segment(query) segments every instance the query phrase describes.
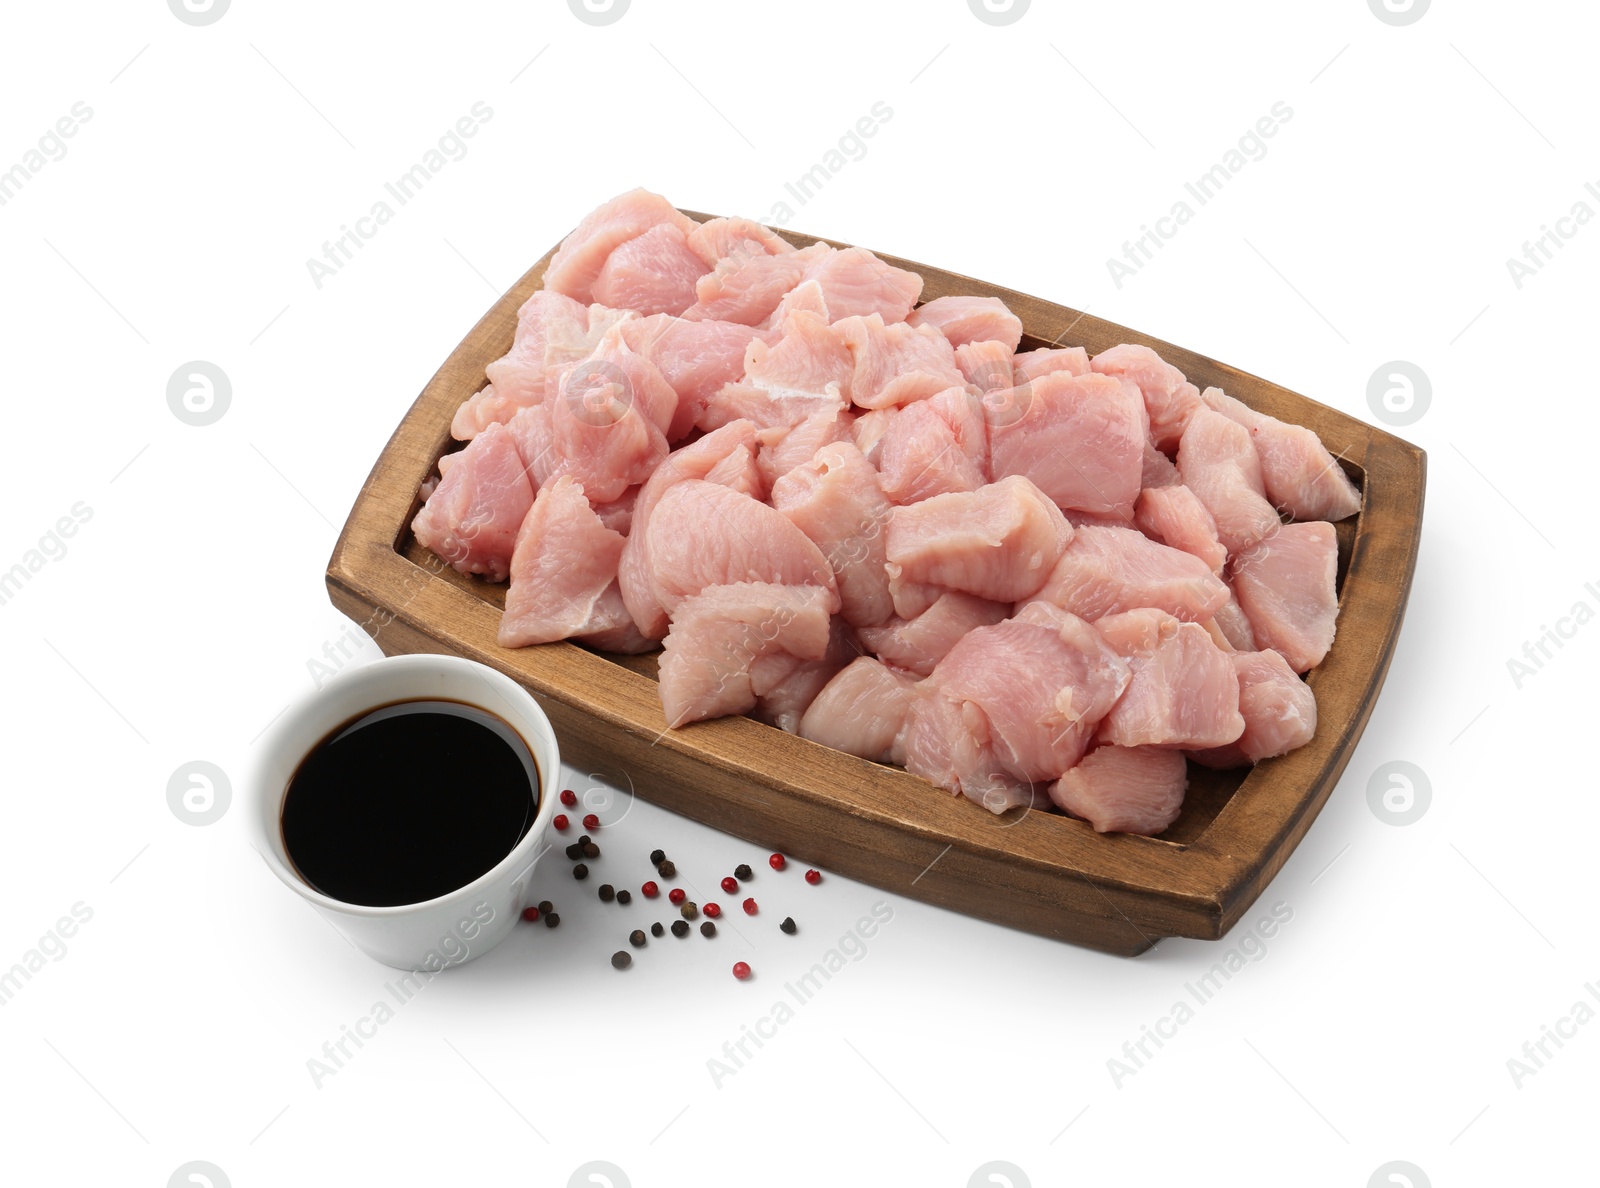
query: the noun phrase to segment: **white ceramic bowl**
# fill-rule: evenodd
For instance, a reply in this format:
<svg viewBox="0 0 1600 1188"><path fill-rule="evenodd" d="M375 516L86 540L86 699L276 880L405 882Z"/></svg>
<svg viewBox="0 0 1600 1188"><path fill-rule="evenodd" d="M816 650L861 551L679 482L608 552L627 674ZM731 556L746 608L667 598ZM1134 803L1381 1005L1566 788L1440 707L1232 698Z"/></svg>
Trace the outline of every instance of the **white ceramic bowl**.
<svg viewBox="0 0 1600 1188"><path fill-rule="evenodd" d="M439 655L409 655L386 658L343 674L289 708L259 745L251 783L249 817L255 844L274 873L361 949L380 962L400 969L437 971L481 956L506 936L520 917L534 864L545 847L543 840L556 809L561 764L555 735L542 709L525 689L498 671L465 659ZM540 798L533 826L505 858L476 880L449 894L415 904L378 907L349 904L320 893L297 875L285 852L280 813L288 783L304 756L334 729L375 708L399 701L427 699L457 700L498 716L520 735L533 755L540 781Z"/></svg>

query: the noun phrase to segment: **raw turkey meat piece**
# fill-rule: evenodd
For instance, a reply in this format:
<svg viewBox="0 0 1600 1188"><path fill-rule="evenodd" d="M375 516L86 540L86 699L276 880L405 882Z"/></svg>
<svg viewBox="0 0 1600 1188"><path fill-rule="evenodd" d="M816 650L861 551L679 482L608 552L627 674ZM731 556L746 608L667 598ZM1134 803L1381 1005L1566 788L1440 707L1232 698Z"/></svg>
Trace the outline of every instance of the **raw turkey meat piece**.
<svg viewBox="0 0 1600 1188"><path fill-rule="evenodd" d="M822 657L812 660L802 660L792 657L770 657L756 661L751 668L751 684L758 700L751 716L789 733L797 733L803 715L825 686L846 666L861 655L854 633L837 615L831 621L828 646Z"/></svg>
<svg viewBox="0 0 1600 1188"><path fill-rule="evenodd" d="M712 271L699 279L696 286L697 300L683 315L695 320L719 320L758 326L771 315L785 295L806 279L808 267L834 251L827 244L816 244L807 248L787 253L771 254L740 252L718 260Z"/></svg>
<svg viewBox="0 0 1600 1188"><path fill-rule="evenodd" d="M1079 761L1098 724L1129 687L1130 669L1091 625L1046 603L1029 605L1015 617L993 626L976 628L957 642L928 678L945 698L980 706L989 725L989 740L1002 766L1020 782L1036 783L1054 779Z"/></svg>
<svg viewBox="0 0 1600 1188"><path fill-rule="evenodd" d="M759 446L757 461L766 489L770 491L779 478L812 459L822 447L838 442L852 442L852 415L846 411L827 410L813 414L794 427L780 426L762 430L758 435Z"/></svg>
<svg viewBox="0 0 1600 1188"><path fill-rule="evenodd" d="M1178 817L1188 782L1183 753L1159 747L1103 745L1092 751L1048 789L1050 797L1062 810L1089 822L1097 832L1122 832L1154 836L1166 830Z"/></svg>
<svg viewBox="0 0 1600 1188"><path fill-rule="evenodd" d="M798 733L806 739L877 762L904 764L903 737L912 702L916 699L917 678L890 668L874 657L860 656L833 677L812 700L799 723Z"/></svg>
<svg viewBox="0 0 1600 1188"><path fill-rule="evenodd" d="M1048 803L1041 788L1036 792L1032 784L1018 780L1003 767L990 740L989 724L981 708L971 702L956 702L945 696L927 680L919 686L908 715L902 739L905 769L953 793L962 795L998 815L1010 809Z"/></svg>
<svg viewBox="0 0 1600 1188"><path fill-rule="evenodd" d="M582 632L572 637L575 641L603 651L627 654L637 654L655 650L658 641L647 638L640 633L621 595L619 583L614 579L600 595Z"/></svg>
<svg viewBox="0 0 1600 1188"><path fill-rule="evenodd" d="M809 260L804 279L818 282L831 317L835 320L874 315L891 324L905 321L921 292L923 285L920 275L890 265L865 248L851 247L822 253Z"/></svg>
<svg viewBox="0 0 1600 1188"><path fill-rule="evenodd" d="M1145 489L1140 494L1135 513L1135 525L1152 540L1190 553L1205 562L1215 574L1221 575L1228 555L1218 538L1216 522L1199 498L1187 486L1177 485Z"/></svg>
<svg viewBox="0 0 1600 1188"><path fill-rule="evenodd" d="M762 332L736 323L713 321L690 321L663 314L623 322L619 329L627 346L653 364L678 396L678 406L665 434L671 444L680 441L694 428L711 398L727 384L738 382L744 375L746 350Z"/></svg>
<svg viewBox="0 0 1600 1188"><path fill-rule="evenodd" d="M1239 652L1249 652L1257 650L1254 633L1249 620L1240 606L1230 585L1228 599L1217 610L1211 620L1207 622L1208 629L1215 628L1212 632L1214 639L1218 634L1228 646L1223 649Z"/></svg>
<svg viewBox="0 0 1600 1188"><path fill-rule="evenodd" d="M953 591L943 593L921 614L909 620L894 616L875 626L858 626L857 637L865 648L885 661L920 676L927 676L958 641L974 628L997 624L1010 617L1012 605L983 599L967 594Z"/></svg>
<svg viewBox="0 0 1600 1188"><path fill-rule="evenodd" d="M855 627L869 627L884 623L894 614L886 569L886 531L892 508L881 489L877 474L853 443L842 441L822 446L809 461L790 470L772 485L772 505L820 549L836 578L843 621Z"/></svg>
<svg viewBox="0 0 1600 1188"><path fill-rule="evenodd" d="M595 300L593 286L608 258L616 248L660 224L672 225L687 236L697 225L678 211L663 197L640 188L625 193L605 203L583 219L558 248L544 274L544 288L587 304Z"/></svg>
<svg viewBox="0 0 1600 1188"><path fill-rule="evenodd" d="M980 393L1008 389L1021 381L1015 377L1013 369L1013 353L1003 341L976 341L963 344L954 350L956 366L969 385L978 389Z"/></svg>
<svg viewBox="0 0 1600 1188"><path fill-rule="evenodd" d="M670 728L707 718L754 709L759 697L752 684L752 668L763 661L788 656L802 661L820 659L827 651L830 635L829 604L833 595L819 587L802 587L760 582L742 582L706 587L681 603L665 641L659 665L659 685L666 721Z"/></svg>
<svg viewBox="0 0 1600 1188"><path fill-rule="evenodd" d="M1122 696L1099 727L1103 741L1129 747L1148 745L1193 749L1221 746L1239 739L1245 724L1239 710L1239 683L1231 657L1219 649L1202 626L1170 619L1130 647L1130 634L1120 623L1103 621L1098 625L1112 646L1117 645L1132 669L1132 678ZM1134 611L1142 631L1152 612Z"/></svg>
<svg viewBox="0 0 1600 1188"><path fill-rule="evenodd" d="M818 586L828 593L828 614L838 612L839 603L835 578L824 554L779 511L747 495L707 481L690 479L670 486L656 504L645 527L645 554L651 591L670 619L679 603L710 586L750 582Z"/></svg>
<svg viewBox="0 0 1600 1188"><path fill-rule="evenodd" d="M1228 587L1203 561L1189 553L1154 542L1133 528L1102 526L1078 527L1036 597L1093 622L1107 615L1140 608L1157 608L1184 620L1198 621L1210 618L1228 599Z"/></svg>
<svg viewBox="0 0 1600 1188"><path fill-rule="evenodd" d="M619 567L620 592L642 635L659 640L667 633L667 614L651 590L646 546L649 520L662 495L674 484L691 479L705 479L720 466L726 474L732 457L732 469L739 470L741 456L753 465L757 428L749 421L735 421L670 454L641 487L632 516L632 523Z"/></svg>
<svg viewBox="0 0 1600 1188"><path fill-rule="evenodd" d="M765 389L778 399L793 395L809 397L821 394L852 399L852 380L855 364L845 335L839 327L829 325L824 316L805 310L797 310L786 318L775 342L755 341L746 350L744 383Z"/></svg>
<svg viewBox="0 0 1600 1188"><path fill-rule="evenodd" d="M1155 448L1154 444L1147 439L1144 449L1141 478L1141 489L1165 487L1179 484L1181 480L1176 465L1164 454Z"/></svg>
<svg viewBox="0 0 1600 1188"><path fill-rule="evenodd" d="M1231 568L1233 587L1259 646L1280 652L1296 673L1308 672L1322 661L1334 641L1338 603L1336 584L1338 552L1336 532L1330 523L1317 521L1284 525L1254 547L1236 557Z"/></svg>
<svg viewBox="0 0 1600 1188"><path fill-rule="evenodd" d="M631 527L633 514L641 486L629 487L618 499L605 503L591 505L605 527L626 537Z"/></svg>
<svg viewBox="0 0 1600 1188"><path fill-rule="evenodd" d="M931 326L915 327L902 322L888 322L876 313L865 316L845 317L833 323L832 330L841 335L854 365L845 393L858 406L871 409L905 404L931 396L952 386L963 387L966 381L956 366L954 351L947 339Z"/></svg>
<svg viewBox="0 0 1600 1188"><path fill-rule="evenodd" d="M893 504L913 504L940 494L976 491L988 482L983 469L960 444L949 422L928 399L896 409L880 442L877 463L885 493ZM958 398L964 399L964 393L957 390Z"/></svg>
<svg viewBox="0 0 1600 1188"><path fill-rule="evenodd" d="M1132 520L1142 475L1145 439L1144 410L1136 390L1114 377L1091 375L1079 377L1057 371L1030 382L1026 388L985 396L989 435L989 460L993 476L1024 475L1060 507Z"/></svg>
<svg viewBox="0 0 1600 1188"><path fill-rule="evenodd" d="M1281 655L1274 651L1241 652L1231 656L1240 685L1240 711L1246 726L1237 741L1216 748L1192 752L1190 757L1206 767L1221 768L1244 766L1287 753L1311 741L1315 733L1317 717L1315 698L1309 686L1295 674Z"/></svg>
<svg viewBox="0 0 1600 1188"><path fill-rule="evenodd" d="M1090 365L1095 373L1124 377L1136 384L1140 391L1148 414L1151 438L1159 449L1168 452L1177 446L1194 412L1202 406L1198 389L1186 380L1182 372L1166 362L1153 350L1141 345L1122 344L1108 349L1093 358Z"/></svg>
<svg viewBox="0 0 1600 1188"><path fill-rule="evenodd" d="M939 495L916 504L896 508L890 518L887 541L890 580L963 591L997 602L1014 602L1031 597L1045 581L1074 533L1057 507L1026 479L1011 475L974 492Z"/></svg>
<svg viewBox="0 0 1600 1188"><path fill-rule="evenodd" d="M1022 337L1022 322L998 297L948 296L934 299L912 311L906 320L913 325L931 325L942 333L955 349L969 343L994 340L1003 343L1014 353Z"/></svg>
<svg viewBox="0 0 1600 1188"><path fill-rule="evenodd" d="M1259 460L1247 429L1202 405L1192 416L1179 444L1177 466L1182 482L1192 490L1211 513L1217 525L1219 539L1232 556L1247 549L1276 529L1281 521L1275 508L1266 500Z"/></svg>
<svg viewBox="0 0 1600 1188"><path fill-rule="evenodd" d="M587 500L582 485L566 475L540 490L517 535L505 605L498 631L498 642L505 647L520 647L555 641L619 625L614 622L593 623L602 595L614 584L625 537L606 528Z"/></svg>
<svg viewBox="0 0 1600 1188"><path fill-rule="evenodd" d="M503 581L507 577L519 528L534 500L533 488L514 439L507 427L493 423L456 456L411 524L417 540L460 572L481 575L491 581Z"/></svg>
<svg viewBox="0 0 1600 1188"><path fill-rule="evenodd" d="M1297 520L1342 520L1360 511L1360 493L1313 431L1260 413L1216 388L1208 388L1202 395L1207 406L1247 429L1259 458L1266 497L1276 508Z"/></svg>
<svg viewBox="0 0 1600 1188"><path fill-rule="evenodd" d="M696 281L711 269L689 247L684 231L675 224L662 223L621 244L609 255L592 285L592 294L595 301L612 308L633 310L645 315L662 314L679 315L696 301Z"/></svg>
<svg viewBox="0 0 1600 1188"><path fill-rule="evenodd" d="M1088 375L1091 371L1089 357L1083 347L1064 348L1041 348L1016 354L1013 361L1015 380L1018 385L1030 382L1048 374L1059 372L1080 376Z"/></svg>
<svg viewBox="0 0 1600 1188"><path fill-rule="evenodd" d="M869 462L877 465L881 449L882 439L898 410L893 408L861 411L852 425L852 438Z"/></svg>
<svg viewBox="0 0 1600 1188"><path fill-rule="evenodd" d="M686 242L708 269L713 269L722 258L737 258L760 254L775 255L793 253L795 248L770 229L749 219L718 217L696 226L688 234Z"/></svg>

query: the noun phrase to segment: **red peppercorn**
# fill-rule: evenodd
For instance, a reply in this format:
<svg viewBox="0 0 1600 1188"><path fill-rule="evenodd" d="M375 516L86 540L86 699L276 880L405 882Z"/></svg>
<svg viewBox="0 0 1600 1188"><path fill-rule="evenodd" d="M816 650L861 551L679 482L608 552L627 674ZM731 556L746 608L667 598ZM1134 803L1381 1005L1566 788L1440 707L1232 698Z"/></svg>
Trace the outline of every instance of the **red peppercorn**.
<svg viewBox="0 0 1600 1188"><path fill-rule="evenodd" d="M808 869L804 877L807 883L813 885L819 884L822 879L821 873L815 869Z"/></svg>
<svg viewBox="0 0 1600 1188"><path fill-rule="evenodd" d="M559 831L564 831L569 828L570 822L566 814L556 814L552 821L554 828Z"/></svg>
<svg viewBox="0 0 1600 1188"><path fill-rule="evenodd" d="M751 975L751 969L747 962L740 961L735 963L732 968L733 975L739 980L747 980Z"/></svg>
<svg viewBox="0 0 1600 1188"><path fill-rule="evenodd" d="M577 798L575 794L571 789L563 790L560 794L560 800L562 804L570 808L575 806L577 802Z"/></svg>
<svg viewBox="0 0 1600 1188"><path fill-rule="evenodd" d="M705 915L713 918L720 917L722 910L719 904L713 902L705 904L702 910Z"/></svg>
<svg viewBox="0 0 1600 1188"><path fill-rule="evenodd" d="M535 922L539 919L540 915L539 909L535 906L529 906L522 911L522 918L526 921L531 922Z"/></svg>
<svg viewBox="0 0 1600 1188"><path fill-rule="evenodd" d="M674 888L669 891L668 896L670 902L675 905L681 904L686 898L686 892L681 888Z"/></svg>
<svg viewBox="0 0 1600 1188"><path fill-rule="evenodd" d="M600 820L596 814L590 813L583 816L583 824L586 829L598 829L600 826Z"/></svg>
<svg viewBox="0 0 1600 1188"><path fill-rule="evenodd" d="M721 881L720 886L725 893L732 894L737 892L739 885L737 880L732 876L726 876Z"/></svg>
<svg viewBox="0 0 1600 1188"><path fill-rule="evenodd" d="M768 862L771 868L776 871L781 871L785 869L786 865L786 861L785 856L781 853L774 853L770 855Z"/></svg>
<svg viewBox="0 0 1600 1188"><path fill-rule="evenodd" d="M747 915L753 915L757 913L758 907L756 900L753 898L746 898L742 904L742 908Z"/></svg>
<svg viewBox="0 0 1600 1188"><path fill-rule="evenodd" d="M659 888L657 883L653 881L647 881L642 885L641 890L642 894L647 898L656 898L659 894Z"/></svg>

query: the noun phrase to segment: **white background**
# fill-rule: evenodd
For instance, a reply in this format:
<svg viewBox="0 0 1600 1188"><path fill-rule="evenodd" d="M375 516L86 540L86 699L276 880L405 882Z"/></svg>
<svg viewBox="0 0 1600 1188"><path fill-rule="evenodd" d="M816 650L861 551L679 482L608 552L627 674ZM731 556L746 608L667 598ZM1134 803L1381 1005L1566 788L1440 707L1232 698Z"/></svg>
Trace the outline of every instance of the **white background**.
<svg viewBox="0 0 1600 1188"><path fill-rule="evenodd" d="M1362 1185L1387 1160L1410 1160L1436 1185L1588 1182L1600 1026L1586 1025L1518 1088L1505 1063L1600 981L1588 864L1597 817L1592 749L1599 626L1585 625L1519 690L1506 662L1581 599L1600 608L1593 528L1597 223L1518 289L1505 261L1599 184L1589 5L1438 4L1408 28L1381 23L1363 2L1095 5L1041 1L1010 27L981 24L962 1L791 4L642 0L609 28L581 24L559 0L443 5L240 1L207 28L142 2L8 5L0 70L0 169L10 168L79 100L94 116L0 211L7 477L0 569L10 567L80 500L93 516L0 612L8 773L0 848L0 968L18 960L80 900L94 916L0 1011L7 1181L157 1186L189 1160L214 1162L232 1184L563 1183L586 1160L612 1161L632 1184L963 1184L984 1161L1009 1160L1033 1183ZM894 116L788 225L987 278L1183 343L1369 420L1367 379L1389 359L1412 361L1432 379L1432 406L1404 435L1429 450L1428 514L1410 611L1385 691L1341 786L1246 924L1282 901L1294 915L1255 961L1120 1088L1106 1065L1232 942L1169 941L1130 961L1014 933L834 877L816 889L766 872L759 850L640 803L606 834L597 876L636 885L659 844L703 891L737 861L756 863L763 914L716 939L655 942L625 976L609 969L623 918L551 863L541 877L563 926L528 928L402 1008L341 1072L316 1087L305 1062L369 1011L388 978L275 881L247 847L238 801L254 738L311 680L307 662L346 629L321 584L335 532L390 431L438 364L493 299L597 202L641 183L688 207L761 217L876 101ZM1281 99L1294 118L1141 272L1115 287L1105 263ZM706 1065L879 899L894 913L853 963L720 1088ZM305 266L481 99L494 116L447 167L320 290ZM201 829L168 811L168 776L198 758L233 776L234 809ZM233 383L227 415L196 429L167 409L168 376L194 358L216 363ZM1392 827L1367 806L1368 777L1396 758L1424 769L1433 802L1416 824ZM727 975L737 956L758 967L750 984Z"/></svg>

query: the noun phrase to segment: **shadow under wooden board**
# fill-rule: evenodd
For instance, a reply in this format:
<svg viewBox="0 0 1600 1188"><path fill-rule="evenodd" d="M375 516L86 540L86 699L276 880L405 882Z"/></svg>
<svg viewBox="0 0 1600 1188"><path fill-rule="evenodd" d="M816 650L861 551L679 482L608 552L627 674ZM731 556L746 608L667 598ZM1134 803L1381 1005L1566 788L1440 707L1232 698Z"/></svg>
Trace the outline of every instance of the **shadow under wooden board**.
<svg viewBox="0 0 1600 1188"><path fill-rule="evenodd" d="M1424 501L1425 453L1417 447L1321 404L1211 359L1050 302L892 256L881 258L924 277L923 299L962 294L999 296L1024 322L1023 346L1082 345L1093 354L1121 342L1148 344L1202 388L1214 384L1256 409L1315 430L1363 492L1360 515L1339 525L1340 607L1336 642L1308 680L1317 697L1320 724L1309 745L1243 772L1217 773L1190 764L1191 785L1180 817L1162 838L1096 833L1084 823L1052 812L1013 810L1000 817L905 772L823 747L742 716L667 731L655 684L655 657L613 657L564 642L508 651L495 642L504 588L453 572L414 540L408 527L419 506L418 489L453 443L448 428L457 406L485 383L485 366L511 347L518 308L541 284L548 253L477 324L433 377L394 433L357 498L328 565L326 580L333 604L361 624L387 654L442 651L483 662L518 680L540 699L557 732L564 760L666 808L805 862L908 896L1024 930L1119 954L1135 955L1164 937L1221 938L1252 904L1301 840L1341 775L1372 710L1390 662L1413 577ZM781 231L797 247L818 238Z"/></svg>

